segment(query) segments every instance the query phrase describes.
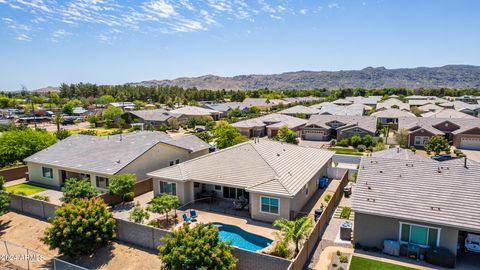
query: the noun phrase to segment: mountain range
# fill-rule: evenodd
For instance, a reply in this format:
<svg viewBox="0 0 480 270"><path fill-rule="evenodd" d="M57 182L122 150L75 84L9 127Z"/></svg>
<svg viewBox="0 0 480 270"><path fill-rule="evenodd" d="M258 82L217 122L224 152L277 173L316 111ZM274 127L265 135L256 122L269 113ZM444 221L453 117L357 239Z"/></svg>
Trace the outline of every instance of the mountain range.
<svg viewBox="0 0 480 270"><path fill-rule="evenodd" d="M325 71L301 71L267 75L242 75L230 77L224 77L212 75L208 75L197 77L183 77L171 80L151 80L127 84L132 85L155 86L177 86L187 88L193 87L216 90L224 89L229 90L253 90L266 88L275 90L296 89L307 89L324 88L328 89L347 88L406 88L410 89L427 88L441 88L441 87L462 89L469 88L480 88L480 66L464 65L448 65L440 67L425 67L390 69L383 67L369 67L359 70Z"/></svg>

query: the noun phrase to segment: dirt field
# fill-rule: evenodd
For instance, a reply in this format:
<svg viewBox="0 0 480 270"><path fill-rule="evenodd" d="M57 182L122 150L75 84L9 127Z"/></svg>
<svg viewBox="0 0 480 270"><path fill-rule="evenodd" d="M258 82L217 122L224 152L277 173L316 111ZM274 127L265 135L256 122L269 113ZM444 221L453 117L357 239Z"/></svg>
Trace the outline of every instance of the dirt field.
<svg viewBox="0 0 480 270"><path fill-rule="evenodd" d="M161 261L158 259L157 254L135 248L131 246L122 243L112 242L111 244L98 250L91 256L85 256L76 259L72 259L64 257L59 258L90 269L110 269L114 270L121 269L159 269ZM11 212L0 217L0 235L3 240L20 245L47 255L54 256L58 255L57 251L47 249L49 248L40 241L44 231L49 225L49 223L38 219ZM0 253L4 253L2 249Z"/></svg>

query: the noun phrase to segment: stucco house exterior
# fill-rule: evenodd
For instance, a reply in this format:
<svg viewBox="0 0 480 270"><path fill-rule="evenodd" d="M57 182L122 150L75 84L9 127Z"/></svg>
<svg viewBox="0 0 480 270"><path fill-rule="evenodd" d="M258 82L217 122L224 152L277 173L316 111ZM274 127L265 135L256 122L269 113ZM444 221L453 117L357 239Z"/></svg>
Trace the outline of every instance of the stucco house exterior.
<svg viewBox="0 0 480 270"><path fill-rule="evenodd" d="M349 138L355 135L363 136L367 135L376 136L376 120L374 117L364 116L347 116L325 115L313 115L302 129L302 138L306 140L325 141L333 139L340 140L344 138Z"/></svg>
<svg viewBox="0 0 480 270"><path fill-rule="evenodd" d="M148 174L153 180L155 195L169 194L178 196L182 205L193 201L201 197L205 192L219 199L232 201L241 197L247 198L249 215L254 219L271 222L281 217L289 219L294 218L310 199L318 188L318 180L323 176L327 176L327 168L331 167L333 152L326 150L298 146L265 139L256 139L169 167L155 171Z"/></svg>
<svg viewBox="0 0 480 270"><path fill-rule="evenodd" d="M171 114L176 115L180 123L184 123L188 121L189 119L194 118L208 117L209 116L213 118L214 120L218 120L220 118L221 112L219 111L214 110L195 106L184 106L179 108L169 111Z"/></svg>
<svg viewBox="0 0 480 270"><path fill-rule="evenodd" d="M168 125L168 120L172 118L178 118L179 116L180 115L173 114L168 111L164 109L153 109L149 110L140 110L130 111L126 113L129 114L134 121L137 121L144 124L150 124L156 128L156 129L160 128L161 125Z"/></svg>
<svg viewBox="0 0 480 270"><path fill-rule="evenodd" d="M263 136L273 137L277 135L279 128L285 125L290 129L296 132L299 137L301 134L301 129L307 122L307 120L287 115L276 113L275 113L255 118L237 122L232 124L232 126L238 129L242 135L249 137L265 137Z"/></svg>
<svg viewBox="0 0 480 270"><path fill-rule="evenodd" d="M83 179L88 177L93 185L101 190L108 188L108 178L118 174L131 173L137 175L137 182L147 178L147 173L157 169L170 166L207 154L209 145L193 135L188 135L172 137L162 132L151 132L145 131L111 136L73 135L29 157L24 160L28 167L29 181L47 186L58 187L62 186L66 179L71 178Z"/></svg>
<svg viewBox="0 0 480 270"><path fill-rule="evenodd" d="M464 238L467 233L480 233L480 202L478 198L480 167L479 163L465 159L456 159L442 162L438 162L431 159L402 159L382 157L363 157L360 164L357 182L353 194L353 201L352 208L355 213L354 230L354 241L364 246L382 248L384 240L390 240L399 241L401 245L412 244L419 247L421 253L432 247L440 247L448 249L454 256L464 243Z"/></svg>

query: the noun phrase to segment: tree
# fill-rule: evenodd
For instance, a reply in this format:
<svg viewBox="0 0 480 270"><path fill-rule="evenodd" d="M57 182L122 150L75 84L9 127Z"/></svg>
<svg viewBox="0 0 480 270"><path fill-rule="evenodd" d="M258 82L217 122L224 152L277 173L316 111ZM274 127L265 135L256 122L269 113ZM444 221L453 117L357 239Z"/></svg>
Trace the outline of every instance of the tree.
<svg viewBox="0 0 480 270"><path fill-rule="evenodd" d="M295 245L295 256L299 253L300 248L300 244L302 240L307 238L310 234L313 227L313 223L311 217L305 216L294 220L289 220L282 218L274 221L273 225L280 228L280 235L282 240L287 244L293 241Z"/></svg>
<svg viewBox="0 0 480 270"><path fill-rule="evenodd" d="M228 118L237 118L242 116L242 111L238 108L234 108L228 112L227 115Z"/></svg>
<svg viewBox="0 0 480 270"><path fill-rule="evenodd" d="M149 211L155 213L161 214L165 214L165 216L167 224L168 224L168 213L173 209L177 208L180 204L179 198L177 196L171 195L161 195L163 196L158 196L153 199L147 209Z"/></svg>
<svg viewBox="0 0 480 270"><path fill-rule="evenodd" d="M55 132L54 133L57 139L62 140L70 136L71 135L69 131L65 129L61 129Z"/></svg>
<svg viewBox="0 0 480 270"><path fill-rule="evenodd" d="M122 201L125 201L125 194L130 193L133 188L136 182L136 178L135 174L120 174L122 175L117 175L110 178L110 182L108 188L110 194L113 194L122 196Z"/></svg>
<svg viewBox="0 0 480 270"><path fill-rule="evenodd" d="M358 145L362 143L362 139L361 136L357 135L355 135L351 137L351 145L356 148Z"/></svg>
<svg viewBox="0 0 480 270"><path fill-rule="evenodd" d="M115 101L115 98L113 96L109 95L104 95L100 97L97 102L103 105L106 105Z"/></svg>
<svg viewBox="0 0 480 270"><path fill-rule="evenodd" d="M42 241L52 250L58 248L60 253L66 255L70 256L91 254L98 248L107 244L115 235L115 221L112 215L107 209L106 204L99 198L94 198L88 199L75 199L71 202L65 204L55 210L56 217L48 219L52 226L46 229Z"/></svg>
<svg viewBox="0 0 480 270"><path fill-rule="evenodd" d="M91 115L93 116L89 117L87 121L89 122L91 127L93 128L97 127L98 117L95 115Z"/></svg>
<svg viewBox="0 0 480 270"><path fill-rule="evenodd" d="M173 231L172 235L168 234L162 238L164 245L158 247L159 251L159 256L163 264L163 269L168 270L195 270L220 269L231 270L235 269L238 259L232 255L232 247L220 239L218 229L212 224L196 224L192 229L186 222L181 227Z"/></svg>
<svg viewBox="0 0 480 270"><path fill-rule="evenodd" d="M129 216L129 220L134 222L137 223L143 223L144 220L149 218L150 216L147 210L141 207L138 201L135 206Z"/></svg>
<svg viewBox="0 0 480 270"><path fill-rule="evenodd" d="M6 192L4 190L0 190L0 216L3 215L9 211L10 201L10 195Z"/></svg>
<svg viewBox="0 0 480 270"><path fill-rule="evenodd" d="M63 118L61 114L60 113L56 113L53 119L53 122L56 124L57 128L57 132L60 131L60 126L62 123L64 119Z"/></svg>
<svg viewBox="0 0 480 270"><path fill-rule="evenodd" d="M202 132L197 132L193 134L195 135L202 140L208 143L212 141L212 136L210 136L209 132L204 131Z"/></svg>
<svg viewBox="0 0 480 270"><path fill-rule="evenodd" d="M109 107L103 111L102 115L104 119L107 123L107 126L111 127L111 125L116 124L117 124L123 112L121 108L112 106Z"/></svg>
<svg viewBox="0 0 480 270"><path fill-rule="evenodd" d="M35 130L28 128L22 129L14 129L9 131L3 132L0 138L0 167L23 161L27 157L35 153L48 147L56 142L57 138L52 134L46 131L40 130Z"/></svg>
<svg viewBox="0 0 480 270"><path fill-rule="evenodd" d="M437 155L444 151L448 153L449 153L450 149L450 146L447 140L442 136L434 136L432 137L431 137L425 142L424 147L427 152L434 152L436 156Z"/></svg>
<svg viewBox="0 0 480 270"><path fill-rule="evenodd" d="M373 145L373 137L370 135L365 135L362 139L362 144L366 146L367 148Z"/></svg>
<svg viewBox="0 0 480 270"><path fill-rule="evenodd" d="M54 92L53 91L50 95L50 102L55 104L59 104L60 102L60 97L58 93Z"/></svg>
<svg viewBox="0 0 480 270"><path fill-rule="evenodd" d="M406 147L408 143L408 130L402 128L395 133L394 138L398 145L399 143L400 147Z"/></svg>
<svg viewBox="0 0 480 270"><path fill-rule="evenodd" d="M69 115L73 115L73 110L75 106L75 103L71 101L70 101L66 103L65 103L62 108L62 112L65 114Z"/></svg>
<svg viewBox="0 0 480 270"><path fill-rule="evenodd" d="M248 140L246 137L242 136L238 130L227 122L223 121L218 121L213 130L214 137L216 138L216 142L218 150L219 149L223 149L237 144Z"/></svg>
<svg viewBox="0 0 480 270"><path fill-rule="evenodd" d="M177 118L173 117L172 117L168 119L167 122L171 130L176 131L179 129L179 123Z"/></svg>
<svg viewBox="0 0 480 270"><path fill-rule="evenodd" d="M79 199L87 198L88 199L96 197L99 194L95 187L91 185L89 178L78 180L74 178L67 179L63 188L62 187L63 196L60 200L65 203L68 203L78 198Z"/></svg>
<svg viewBox="0 0 480 270"><path fill-rule="evenodd" d="M280 127L277 134L276 139L282 142L297 144L298 142L297 136L296 132L290 129L289 129L287 125L285 125Z"/></svg>

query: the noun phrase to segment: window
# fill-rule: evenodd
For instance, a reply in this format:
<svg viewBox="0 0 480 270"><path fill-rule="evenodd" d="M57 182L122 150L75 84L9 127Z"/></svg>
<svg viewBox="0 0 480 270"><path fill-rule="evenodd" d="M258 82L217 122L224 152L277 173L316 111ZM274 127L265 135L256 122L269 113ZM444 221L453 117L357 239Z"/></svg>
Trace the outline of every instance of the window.
<svg viewBox="0 0 480 270"><path fill-rule="evenodd" d="M178 158L175 162L175 164L179 164L180 162L180 160Z"/></svg>
<svg viewBox="0 0 480 270"><path fill-rule="evenodd" d="M99 188L107 189L109 184L109 179L105 177L97 176L96 177L96 186Z"/></svg>
<svg viewBox="0 0 480 270"><path fill-rule="evenodd" d="M215 185L214 189L218 191L221 191L222 190L222 186L218 185Z"/></svg>
<svg viewBox="0 0 480 270"><path fill-rule="evenodd" d="M261 203L261 207L260 211L266 213L279 214L279 200L278 198L266 197L262 196L260 197Z"/></svg>
<svg viewBox="0 0 480 270"><path fill-rule="evenodd" d="M419 225L404 223L400 223L400 241L403 242L415 244L422 246L431 246L436 247L439 243L439 233L440 229L438 228L430 227Z"/></svg>
<svg viewBox="0 0 480 270"><path fill-rule="evenodd" d="M42 176L45 178L53 178L53 170L52 168L42 167Z"/></svg>
<svg viewBox="0 0 480 270"><path fill-rule="evenodd" d="M416 145L423 146L425 143L430 137L426 136L415 136L415 142L414 144Z"/></svg>
<svg viewBox="0 0 480 270"><path fill-rule="evenodd" d="M175 165L175 162L174 161L170 161L169 166L171 166Z"/></svg>
<svg viewBox="0 0 480 270"><path fill-rule="evenodd" d="M175 183L160 181L160 194L176 195L176 183Z"/></svg>

